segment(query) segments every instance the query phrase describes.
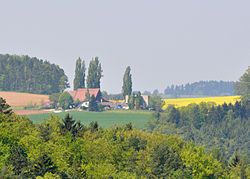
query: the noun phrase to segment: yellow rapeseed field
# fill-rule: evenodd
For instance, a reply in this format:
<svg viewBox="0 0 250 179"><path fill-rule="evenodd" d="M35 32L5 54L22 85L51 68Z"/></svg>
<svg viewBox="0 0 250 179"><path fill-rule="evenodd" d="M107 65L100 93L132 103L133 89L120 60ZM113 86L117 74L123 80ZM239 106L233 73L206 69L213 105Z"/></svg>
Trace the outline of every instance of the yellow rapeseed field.
<svg viewBox="0 0 250 179"><path fill-rule="evenodd" d="M165 105L163 106L163 110L165 110L166 109L168 105L175 105L176 107L180 107L190 105L188 104L194 103L198 104L202 102L213 102L217 104L218 105L223 104L224 102L228 103L232 103L233 105L238 99L238 101L240 100L240 96L228 96L224 97L216 97L198 98L187 98L169 99L164 99Z"/></svg>

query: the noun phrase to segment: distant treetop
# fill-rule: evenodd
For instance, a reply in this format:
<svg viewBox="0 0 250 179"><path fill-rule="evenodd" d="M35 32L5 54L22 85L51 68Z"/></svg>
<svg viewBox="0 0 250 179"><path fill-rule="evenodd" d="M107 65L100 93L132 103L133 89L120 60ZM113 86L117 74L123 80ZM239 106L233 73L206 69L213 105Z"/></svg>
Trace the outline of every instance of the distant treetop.
<svg viewBox="0 0 250 179"><path fill-rule="evenodd" d="M184 85L183 85L169 86L165 89L164 94L175 98L185 96L227 96L234 95L233 84L235 83L231 81L227 82L228 81L198 81L200 82L188 83Z"/></svg>

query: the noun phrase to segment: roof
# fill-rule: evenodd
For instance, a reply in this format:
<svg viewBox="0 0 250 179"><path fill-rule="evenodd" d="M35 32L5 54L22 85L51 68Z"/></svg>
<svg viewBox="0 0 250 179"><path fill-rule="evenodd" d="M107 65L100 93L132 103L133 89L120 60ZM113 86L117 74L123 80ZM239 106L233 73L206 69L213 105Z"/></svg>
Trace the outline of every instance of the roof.
<svg viewBox="0 0 250 179"><path fill-rule="evenodd" d="M73 98L75 100L79 99L81 101L85 101L86 93L87 93L87 89L82 89L80 88L75 91L67 91ZM90 98L93 94L94 95L95 99L100 91L100 89L98 88L92 88L94 89L89 89Z"/></svg>

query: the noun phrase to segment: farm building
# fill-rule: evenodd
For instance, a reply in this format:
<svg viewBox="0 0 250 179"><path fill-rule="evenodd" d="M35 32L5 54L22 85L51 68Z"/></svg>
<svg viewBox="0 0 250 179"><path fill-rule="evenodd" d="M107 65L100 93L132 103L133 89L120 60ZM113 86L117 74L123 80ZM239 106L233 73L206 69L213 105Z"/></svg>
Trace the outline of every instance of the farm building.
<svg viewBox="0 0 250 179"><path fill-rule="evenodd" d="M88 92L89 94L90 98L93 94L96 99L96 101L100 102L103 101L102 95L100 90L99 88L87 89L82 89L80 88L76 90L75 91L71 90L66 90L66 92L68 92L72 97L74 101L78 99L79 101L84 102L82 101L87 101L86 98Z"/></svg>

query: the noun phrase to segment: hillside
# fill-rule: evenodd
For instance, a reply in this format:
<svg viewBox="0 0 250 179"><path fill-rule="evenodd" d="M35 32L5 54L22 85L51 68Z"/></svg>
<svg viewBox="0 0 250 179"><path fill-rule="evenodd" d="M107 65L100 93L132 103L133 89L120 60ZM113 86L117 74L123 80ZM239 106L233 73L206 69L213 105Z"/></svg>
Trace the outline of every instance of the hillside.
<svg viewBox="0 0 250 179"><path fill-rule="evenodd" d="M24 106L32 104L34 105L35 104L39 105L43 102L48 102L49 100L49 96L47 95L32 94L26 93L12 92L8 92L0 91L0 97L4 98L10 106Z"/></svg>
<svg viewBox="0 0 250 179"><path fill-rule="evenodd" d="M191 97L195 97L222 96L230 96L234 95L234 91L233 88L234 82L230 81L198 81L200 82L188 83L184 85L168 86L164 91L164 94L169 97L172 98Z"/></svg>
<svg viewBox="0 0 250 179"><path fill-rule="evenodd" d="M67 77L64 72L58 65L52 64L47 61L41 60L35 57L32 58L28 56L6 55L0 55L0 91L11 91L24 92L36 94L46 94L57 93L63 90L68 87L68 81Z"/></svg>

